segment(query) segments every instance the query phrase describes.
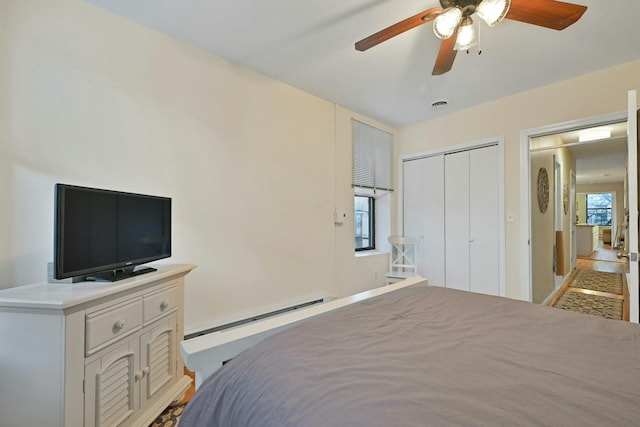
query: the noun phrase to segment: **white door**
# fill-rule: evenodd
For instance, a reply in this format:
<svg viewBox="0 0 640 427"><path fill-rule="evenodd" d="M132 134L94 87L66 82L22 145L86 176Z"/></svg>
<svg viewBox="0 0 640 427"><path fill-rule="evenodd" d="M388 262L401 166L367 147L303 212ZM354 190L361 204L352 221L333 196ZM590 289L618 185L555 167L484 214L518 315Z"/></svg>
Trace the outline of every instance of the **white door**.
<svg viewBox="0 0 640 427"><path fill-rule="evenodd" d="M462 152L447 154L445 158L445 240L446 287L493 295L500 295L499 208L499 151L497 146L490 146Z"/></svg>
<svg viewBox="0 0 640 427"><path fill-rule="evenodd" d="M637 324L639 320L638 273L638 159L637 155L638 137L638 121L637 92L634 90L629 92L628 97L628 190L629 227L628 232L629 237L628 248L630 264L629 282L630 312L630 321Z"/></svg>
<svg viewBox="0 0 640 427"><path fill-rule="evenodd" d="M470 291L469 281L470 271L469 267L470 251L469 174L469 150L445 155L445 211L446 215L445 226L446 245L445 249L446 281L446 287L461 290Z"/></svg>
<svg viewBox="0 0 640 427"><path fill-rule="evenodd" d="M501 295L501 256L500 247L503 237L500 232L501 220L500 214L502 191L499 183L500 175L500 149L497 145L403 161L403 235L422 237L419 260L419 272L432 285L496 295Z"/></svg>
<svg viewBox="0 0 640 427"><path fill-rule="evenodd" d="M85 425L99 427L120 425L139 408L139 396L136 375L139 369L139 336L134 336L123 343L116 346L115 350L110 350L112 346L101 352L99 356L85 366Z"/></svg>
<svg viewBox="0 0 640 427"><path fill-rule="evenodd" d="M439 155L430 157L410 160L403 163L403 235L421 238L418 259L418 273L427 279L430 285L439 286L445 286L444 257L444 247L445 243L444 230L444 155Z"/></svg>
<svg viewBox="0 0 640 427"><path fill-rule="evenodd" d="M469 174L469 199L470 249L469 253L470 291L493 295L500 295L500 283L499 262L500 258L499 211L499 150L497 145L470 151Z"/></svg>

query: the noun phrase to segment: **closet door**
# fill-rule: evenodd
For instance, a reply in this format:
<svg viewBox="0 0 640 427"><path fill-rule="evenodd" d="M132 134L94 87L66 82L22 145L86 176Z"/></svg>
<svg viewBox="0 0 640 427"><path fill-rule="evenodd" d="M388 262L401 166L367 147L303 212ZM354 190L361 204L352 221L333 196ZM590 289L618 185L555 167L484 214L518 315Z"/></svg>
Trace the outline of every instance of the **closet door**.
<svg viewBox="0 0 640 427"><path fill-rule="evenodd" d="M470 291L493 295L500 295L500 279L499 272L500 262L499 239L499 204L498 146L493 146L469 151L469 209L470 249L469 253Z"/></svg>
<svg viewBox="0 0 640 427"><path fill-rule="evenodd" d="M445 253L445 261L446 287L461 290L470 291L470 286L469 278L470 274L470 237L469 174L470 170L469 165L469 151L445 154L445 234L446 238Z"/></svg>
<svg viewBox="0 0 640 427"><path fill-rule="evenodd" d="M425 158L405 161L403 165L403 231L406 236L423 236L419 261L419 273L429 280L429 284L462 290L494 295L500 295L500 218L499 149L496 145Z"/></svg>
<svg viewBox="0 0 640 427"><path fill-rule="evenodd" d="M499 205L498 146L490 146L462 152L447 154L445 158L445 207L446 217L445 221L446 239L445 251L446 255L446 287L493 295L500 295L499 269L500 265L499 242Z"/></svg>
<svg viewBox="0 0 640 427"><path fill-rule="evenodd" d="M419 247L418 266L418 271L421 276L428 279L429 285L440 286L445 286L444 221L444 155L405 161L403 165L403 232L405 236L422 237L421 243Z"/></svg>

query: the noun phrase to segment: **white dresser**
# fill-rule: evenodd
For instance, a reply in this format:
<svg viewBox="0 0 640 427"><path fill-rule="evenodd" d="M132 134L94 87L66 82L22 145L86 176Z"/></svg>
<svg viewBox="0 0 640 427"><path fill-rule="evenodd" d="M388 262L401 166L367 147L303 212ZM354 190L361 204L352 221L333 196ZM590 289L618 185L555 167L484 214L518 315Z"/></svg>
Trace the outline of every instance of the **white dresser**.
<svg viewBox="0 0 640 427"><path fill-rule="evenodd" d="M0 291L0 423L3 427L24 426L57 426L61 427L90 426L147 426L173 401L180 398L191 384L191 379L183 374L184 366L178 352L178 344L183 338L184 276L194 269L195 265L155 265L158 271L111 283L81 282L72 284L44 283L17 287Z"/></svg>

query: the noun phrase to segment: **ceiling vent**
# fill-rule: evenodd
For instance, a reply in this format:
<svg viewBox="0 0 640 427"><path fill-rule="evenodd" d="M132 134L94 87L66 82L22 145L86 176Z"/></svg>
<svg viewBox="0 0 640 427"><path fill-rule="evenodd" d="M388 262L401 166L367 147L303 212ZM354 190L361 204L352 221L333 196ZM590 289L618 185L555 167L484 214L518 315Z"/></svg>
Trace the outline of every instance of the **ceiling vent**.
<svg viewBox="0 0 640 427"><path fill-rule="evenodd" d="M449 102L447 100L441 99L442 100L437 100L432 103L431 106L433 110L442 110L448 107Z"/></svg>

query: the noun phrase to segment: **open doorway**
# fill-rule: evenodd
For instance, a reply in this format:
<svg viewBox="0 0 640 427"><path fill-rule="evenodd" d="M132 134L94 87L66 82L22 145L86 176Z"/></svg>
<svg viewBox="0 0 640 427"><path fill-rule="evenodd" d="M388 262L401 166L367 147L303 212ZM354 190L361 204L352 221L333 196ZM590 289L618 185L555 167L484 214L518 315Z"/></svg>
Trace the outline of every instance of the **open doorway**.
<svg viewBox="0 0 640 427"><path fill-rule="evenodd" d="M536 303L548 303L576 268L577 258L590 254L605 243L613 247L623 222L624 210L624 180L627 155L626 117L622 115L610 115L605 117L590 119L549 128L529 137L527 147L529 160L527 181L529 185L530 200L527 207L529 211L530 243L529 299ZM595 199L610 201L609 206L595 206ZM583 234L592 231L590 242L585 244ZM607 130L608 134L598 136L597 131ZM581 243L593 248L581 250ZM591 215L587 219L587 207Z"/></svg>

